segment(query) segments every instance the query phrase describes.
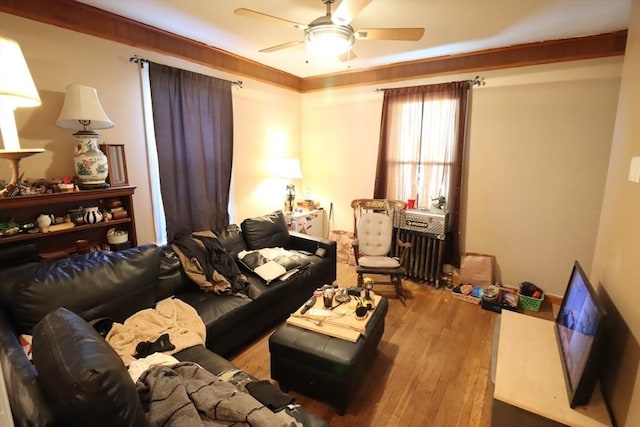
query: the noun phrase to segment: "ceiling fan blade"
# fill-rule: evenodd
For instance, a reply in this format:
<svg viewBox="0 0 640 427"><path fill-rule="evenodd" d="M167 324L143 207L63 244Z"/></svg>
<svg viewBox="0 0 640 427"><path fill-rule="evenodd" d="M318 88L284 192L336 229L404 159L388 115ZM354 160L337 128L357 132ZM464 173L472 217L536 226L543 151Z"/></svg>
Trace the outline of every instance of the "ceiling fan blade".
<svg viewBox="0 0 640 427"><path fill-rule="evenodd" d="M372 0L343 0L332 15L332 21L336 24L342 25L346 25L350 23Z"/></svg>
<svg viewBox="0 0 640 427"><path fill-rule="evenodd" d="M411 41L417 41L421 39L425 32L425 28L372 28L370 29L360 29L354 32L356 39L363 40L388 40Z"/></svg>
<svg viewBox="0 0 640 427"><path fill-rule="evenodd" d="M234 14L241 16L258 19L264 21L295 28L298 29L305 29L309 27L307 25L288 20L281 18L276 17L266 14L249 9L243 8L239 8L234 10Z"/></svg>
<svg viewBox="0 0 640 427"><path fill-rule="evenodd" d="M287 48L292 47L296 45L304 43L304 41L302 40L296 40L298 41L293 41L278 45L259 50L259 52L272 52Z"/></svg>
<svg viewBox="0 0 640 427"><path fill-rule="evenodd" d="M351 49L352 50L346 52L342 54L337 57L340 61L344 62L348 62L357 58L357 56L353 50Z"/></svg>

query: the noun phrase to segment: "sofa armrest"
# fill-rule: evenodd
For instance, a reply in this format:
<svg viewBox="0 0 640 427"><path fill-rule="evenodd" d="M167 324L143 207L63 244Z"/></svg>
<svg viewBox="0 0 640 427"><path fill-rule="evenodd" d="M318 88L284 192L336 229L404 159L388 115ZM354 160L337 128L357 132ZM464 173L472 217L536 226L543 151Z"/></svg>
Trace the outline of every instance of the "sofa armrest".
<svg viewBox="0 0 640 427"><path fill-rule="evenodd" d="M335 266L337 261L337 246L335 241L296 232L290 232L290 237L286 249L304 250L312 253L316 253L316 250L320 248L325 249L326 253L322 257L327 258L331 261L331 264Z"/></svg>
<svg viewBox="0 0 640 427"><path fill-rule="evenodd" d="M38 375L32 364L25 354L9 322L5 313L0 311L0 366L2 370L12 413L14 420L20 420L20 425L43 426L57 425L58 420L40 387Z"/></svg>
<svg viewBox="0 0 640 427"><path fill-rule="evenodd" d="M22 264L39 262L39 258L36 245L32 243L28 243L15 246L11 246L7 248L0 248L0 269L12 268Z"/></svg>

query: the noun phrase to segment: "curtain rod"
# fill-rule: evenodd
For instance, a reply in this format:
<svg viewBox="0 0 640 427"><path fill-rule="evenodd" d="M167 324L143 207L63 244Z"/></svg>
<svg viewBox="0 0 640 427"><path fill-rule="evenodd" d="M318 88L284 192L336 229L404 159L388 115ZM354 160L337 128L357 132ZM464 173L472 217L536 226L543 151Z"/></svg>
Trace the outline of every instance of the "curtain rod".
<svg viewBox="0 0 640 427"><path fill-rule="evenodd" d="M480 76L477 76L473 79L467 80L468 83L471 87L476 86L482 86L486 85L485 78ZM395 88L378 88L374 90L376 91L374 92L383 92L386 90L393 89Z"/></svg>
<svg viewBox="0 0 640 427"><path fill-rule="evenodd" d="M147 65L150 61L146 59L142 58L141 58L137 55L133 55L133 56L129 58L129 62L132 63L139 64L141 68L144 68L144 64L147 63ZM242 89L243 87L243 82L242 80L239 80L235 81L231 81L231 84L234 85L238 86L238 88Z"/></svg>

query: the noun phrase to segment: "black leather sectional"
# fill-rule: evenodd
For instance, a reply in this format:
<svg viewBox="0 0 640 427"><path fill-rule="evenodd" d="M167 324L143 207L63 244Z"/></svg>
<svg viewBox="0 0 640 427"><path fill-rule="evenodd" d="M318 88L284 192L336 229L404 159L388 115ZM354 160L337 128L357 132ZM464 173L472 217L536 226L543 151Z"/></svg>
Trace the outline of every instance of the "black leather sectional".
<svg viewBox="0 0 640 427"><path fill-rule="evenodd" d="M283 320L306 300L315 289L336 279L336 242L288 232L281 213L244 220L241 228L233 225L215 233L232 256L241 250L278 245L287 249L315 253L318 248L326 250L324 256L308 255L309 266L284 282L274 282L267 286L261 279L246 271L249 283L246 289L247 298L205 293L186 276L170 247L142 246L119 252L97 252L46 263L37 263L0 271L0 361L15 423L19 426L95 425L137 425L132 420L139 404L120 388L130 386L116 381L89 381L84 389L81 382L72 387L65 387L71 377L90 378L86 371L93 364L118 370L108 358L94 357L83 343L91 338L83 336L69 338L66 334L86 331L85 322L105 317L121 322L136 311L150 307L163 298L174 296L193 306L205 323L207 334L206 347L200 346L190 348L173 355L180 361L195 361L215 374L234 367L225 359ZM27 358L18 340L19 334L32 334L35 328L40 336L34 336L34 356L38 351L53 363L42 363L40 373ZM60 307L64 307L79 316L53 316L57 321L69 322L66 327L50 328L61 337L41 337L50 329L36 326L46 316ZM296 417L305 425L323 425L324 421L302 409L297 409ZM74 406L63 406L65 402L81 402ZM66 369L51 372L50 366ZM46 390L59 390L55 396Z"/></svg>

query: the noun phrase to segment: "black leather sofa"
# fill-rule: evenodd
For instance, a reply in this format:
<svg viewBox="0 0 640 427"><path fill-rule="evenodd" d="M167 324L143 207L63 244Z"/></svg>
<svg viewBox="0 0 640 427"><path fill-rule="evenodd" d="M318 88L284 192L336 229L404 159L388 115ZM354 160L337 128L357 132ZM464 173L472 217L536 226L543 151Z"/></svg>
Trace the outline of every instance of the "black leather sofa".
<svg viewBox="0 0 640 427"><path fill-rule="evenodd" d="M0 359L14 420L17 426L97 425L145 425L140 417L140 404L131 394L132 380L121 381L123 364L114 362L105 349L106 341L95 338L87 322L105 317L121 322L137 311L151 307L163 298L174 296L193 306L205 323L207 334L206 346L191 347L173 355L180 361L193 361L215 374L234 367L223 357L231 355L281 321L302 304L317 287L336 279L336 242L288 232L281 213L245 220L241 230L235 225L216 233L229 253L234 255L241 250L276 246L315 253L318 248L326 250L324 256L308 255L309 266L287 280L268 285L248 271L247 298L205 293L188 279L170 248L148 245L117 252L99 252L0 271ZM34 360L41 362L35 369L26 356L18 340L19 334L34 334ZM324 421L301 408L294 415L306 425L323 425ZM110 380L96 379L94 375L102 369ZM69 311L60 313L59 307L65 307Z"/></svg>

